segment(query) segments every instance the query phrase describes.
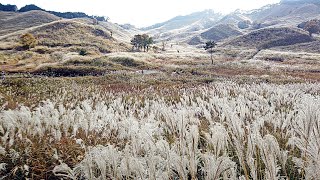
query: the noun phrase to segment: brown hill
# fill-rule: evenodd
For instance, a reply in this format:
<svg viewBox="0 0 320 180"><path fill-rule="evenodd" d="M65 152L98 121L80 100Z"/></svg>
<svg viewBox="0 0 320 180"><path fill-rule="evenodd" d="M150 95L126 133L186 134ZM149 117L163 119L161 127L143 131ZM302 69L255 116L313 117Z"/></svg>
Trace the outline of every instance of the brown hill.
<svg viewBox="0 0 320 180"><path fill-rule="evenodd" d="M315 41L304 43L296 44L287 46L283 46L277 47L275 49L284 51L299 52L303 52L316 53L320 53L320 42L319 40L315 40Z"/></svg>
<svg viewBox="0 0 320 180"><path fill-rule="evenodd" d="M131 49L129 45L112 37L109 31L99 25L88 24L75 19L73 20L62 20L56 21L42 25L29 28L0 37L0 64L6 71L15 72L32 72L40 68L46 74L46 67L54 67L59 66L58 70L62 72L68 72L79 71L80 74L83 73L91 74L91 71L96 71L97 74L100 74L108 68L109 64L103 64L104 68L92 69L90 64L93 59L102 56L106 53L112 52L127 51ZM37 46L28 50L22 48L21 44L19 42L21 35L27 33L32 33L38 42ZM90 62L88 67L68 67L73 65L64 66L66 61L83 61ZM96 66L93 62L91 66Z"/></svg>
<svg viewBox="0 0 320 180"><path fill-rule="evenodd" d="M264 28L266 29L262 29L254 31L242 36L238 37L227 42L223 45L239 46L253 48L262 49L275 47L280 46L287 46L296 44L301 43L310 42L314 40L309 36L307 32L298 29L292 28Z"/></svg>
<svg viewBox="0 0 320 180"><path fill-rule="evenodd" d="M230 24L220 24L218 25L213 27L206 31L202 33L201 34L200 36L204 39L217 41L228 38L233 36L237 36L242 34L236 27Z"/></svg>
<svg viewBox="0 0 320 180"><path fill-rule="evenodd" d="M131 40L134 35L138 34L142 34L142 32L134 27L126 26L122 26L118 24L110 22L104 21L99 21L97 25L96 23L95 26L96 28L100 28L104 30L110 34L110 36L112 32L112 37L120 41L127 42L125 43L130 43ZM89 26L94 24L94 20L87 18L79 18L77 19L73 19L73 21L74 21L89 25Z"/></svg>
<svg viewBox="0 0 320 180"><path fill-rule="evenodd" d="M238 30L239 29L230 24L219 24L203 32L199 35L193 36L188 42L189 45L197 45L202 44L209 40L220 41L228 38L233 37L240 35L242 35L242 32Z"/></svg>
<svg viewBox="0 0 320 180"><path fill-rule="evenodd" d="M101 27L79 22L75 20L61 20L36 27L27 29L18 33L13 34L1 40L3 41L12 42L17 42L20 40L18 38L24 33L28 32L34 35L37 39L40 46L55 47L75 47L92 48L102 53L106 53L110 52L127 50L128 48L125 44L119 43L116 39L112 38L110 32L105 29Z"/></svg>
<svg viewBox="0 0 320 180"><path fill-rule="evenodd" d="M37 26L55 21L60 19L58 17L43 11L31 11L22 13L12 12L8 12L0 11L0 22L1 26L0 31L0 36L1 36L21 30L32 27Z"/></svg>

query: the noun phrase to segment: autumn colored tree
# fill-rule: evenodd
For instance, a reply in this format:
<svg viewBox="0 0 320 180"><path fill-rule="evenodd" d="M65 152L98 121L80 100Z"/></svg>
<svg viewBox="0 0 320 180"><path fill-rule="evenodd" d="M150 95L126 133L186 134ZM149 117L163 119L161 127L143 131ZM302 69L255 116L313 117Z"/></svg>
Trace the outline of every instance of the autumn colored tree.
<svg viewBox="0 0 320 180"><path fill-rule="evenodd" d="M36 46L38 42L36 38L31 34L29 33L27 33L23 35L20 38L20 42L22 46L24 49L28 49L32 48Z"/></svg>

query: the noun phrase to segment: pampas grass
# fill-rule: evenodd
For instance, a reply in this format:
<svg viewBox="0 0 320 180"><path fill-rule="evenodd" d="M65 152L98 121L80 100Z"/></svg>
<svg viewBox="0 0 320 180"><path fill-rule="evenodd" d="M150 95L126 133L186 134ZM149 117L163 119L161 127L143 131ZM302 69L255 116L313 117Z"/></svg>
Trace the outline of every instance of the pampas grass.
<svg viewBox="0 0 320 180"><path fill-rule="evenodd" d="M159 93L148 91L149 96L121 93L96 93L81 97L66 95L72 92L64 92L60 99L44 101L36 107L31 109L22 105L12 110L1 110L0 115L0 173L2 177L15 178L30 178L37 179L53 177L58 178L81 179L215 179L288 179L297 178L315 179L319 176L320 168L320 88L319 84L294 84L280 85L263 83L259 84L240 84L233 82L218 82L204 87L184 89L175 93L177 97L165 98ZM76 93L81 94L82 90L78 89ZM68 98L68 103L62 98Z"/></svg>

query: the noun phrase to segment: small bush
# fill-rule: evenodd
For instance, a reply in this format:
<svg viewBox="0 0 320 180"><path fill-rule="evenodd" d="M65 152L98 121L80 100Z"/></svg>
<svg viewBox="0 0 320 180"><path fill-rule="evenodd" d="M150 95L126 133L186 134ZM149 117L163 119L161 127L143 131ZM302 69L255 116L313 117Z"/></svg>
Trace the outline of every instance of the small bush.
<svg viewBox="0 0 320 180"><path fill-rule="evenodd" d="M38 43L37 39L31 34L29 33L27 33L23 35L20 38L20 42L22 46L23 49L29 49L35 47Z"/></svg>
<svg viewBox="0 0 320 180"><path fill-rule="evenodd" d="M87 50L83 49L82 49L79 51L79 55L84 56L86 56L88 54Z"/></svg>

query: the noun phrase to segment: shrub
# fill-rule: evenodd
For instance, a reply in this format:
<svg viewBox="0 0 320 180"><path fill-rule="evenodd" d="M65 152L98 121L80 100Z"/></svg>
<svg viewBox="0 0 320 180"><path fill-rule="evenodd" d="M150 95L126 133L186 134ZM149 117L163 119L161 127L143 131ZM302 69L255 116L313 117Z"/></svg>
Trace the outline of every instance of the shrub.
<svg viewBox="0 0 320 180"><path fill-rule="evenodd" d="M20 38L20 42L22 46L22 48L27 49L29 49L35 47L38 43L37 39L31 34L29 33L27 33L23 35Z"/></svg>
<svg viewBox="0 0 320 180"><path fill-rule="evenodd" d="M79 55L84 56L88 54L87 51L88 50L82 49L79 51Z"/></svg>

